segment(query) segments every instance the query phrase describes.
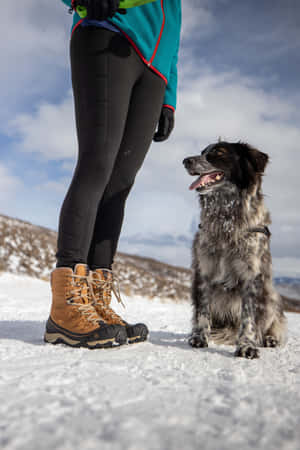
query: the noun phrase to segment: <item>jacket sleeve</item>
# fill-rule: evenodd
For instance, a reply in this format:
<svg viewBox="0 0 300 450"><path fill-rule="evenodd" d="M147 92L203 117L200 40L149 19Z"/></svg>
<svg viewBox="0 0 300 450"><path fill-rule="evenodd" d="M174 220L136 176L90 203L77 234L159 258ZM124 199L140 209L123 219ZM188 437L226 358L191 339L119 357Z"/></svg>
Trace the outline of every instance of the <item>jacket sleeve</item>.
<svg viewBox="0 0 300 450"><path fill-rule="evenodd" d="M69 7L71 7L71 0L63 0L61 1Z"/></svg>
<svg viewBox="0 0 300 450"><path fill-rule="evenodd" d="M178 56L180 41L181 16L181 12L180 10L179 28L177 45L175 54L173 56L169 80L166 89L163 104L163 106L169 107L175 111L176 107L177 99L177 93L178 75L177 66L178 60Z"/></svg>

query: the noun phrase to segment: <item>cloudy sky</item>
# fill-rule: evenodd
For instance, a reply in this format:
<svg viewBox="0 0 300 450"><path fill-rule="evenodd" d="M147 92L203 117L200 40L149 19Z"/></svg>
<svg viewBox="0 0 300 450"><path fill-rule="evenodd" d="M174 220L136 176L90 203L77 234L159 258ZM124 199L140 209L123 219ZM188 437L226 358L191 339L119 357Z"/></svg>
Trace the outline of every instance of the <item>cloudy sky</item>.
<svg viewBox="0 0 300 450"><path fill-rule="evenodd" d="M272 214L272 251L276 270L285 267L291 272L300 274L300 214L299 210L300 122L300 0L184 0L182 37L179 61L179 88L175 130L167 143L153 143L127 203L127 211L119 250L155 257L173 264L190 266L190 243L199 219L198 203L195 193L188 190L190 180L180 163L185 156L199 153L205 146L221 137L230 141L244 140L268 153L271 159L264 181L264 190L267 204ZM1 15L0 46L2 57L0 76L1 94L0 117L0 213L12 216L57 230L59 211L75 167L77 151L69 62L69 33L72 19L62 1L26 0L26 8L19 8L16 2L6 2L5 13Z"/></svg>

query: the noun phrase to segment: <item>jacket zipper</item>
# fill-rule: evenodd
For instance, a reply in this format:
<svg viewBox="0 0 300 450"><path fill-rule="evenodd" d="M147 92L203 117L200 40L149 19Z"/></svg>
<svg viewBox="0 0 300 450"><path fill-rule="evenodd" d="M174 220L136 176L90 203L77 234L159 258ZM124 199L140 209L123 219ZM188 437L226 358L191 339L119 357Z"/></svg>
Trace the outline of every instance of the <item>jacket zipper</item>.
<svg viewBox="0 0 300 450"><path fill-rule="evenodd" d="M157 52L162 35L165 24L165 14L164 9L163 0L161 0L161 7L163 15L163 20L160 31L158 39L152 55L147 65L150 66L151 66L152 62L154 59Z"/></svg>

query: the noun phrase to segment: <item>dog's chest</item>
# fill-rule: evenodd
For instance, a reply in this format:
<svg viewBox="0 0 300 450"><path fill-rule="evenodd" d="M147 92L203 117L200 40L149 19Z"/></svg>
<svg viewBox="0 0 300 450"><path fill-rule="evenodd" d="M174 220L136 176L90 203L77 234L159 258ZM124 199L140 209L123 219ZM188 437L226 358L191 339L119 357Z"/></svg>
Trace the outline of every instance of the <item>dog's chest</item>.
<svg viewBox="0 0 300 450"><path fill-rule="evenodd" d="M261 272L264 259L263 256L268 254L268 242L266 236L261 233L258 235L253 233L249 233L233 239L229 239L219 234L211 234L204 231L201 231L196 234L193 248L195 265L199 270L202 276L208 283L222 285L228 290L237 286L239 281L251 279Z"/></svg>
<svg viewBox="0 0 300 450"><path fill-rule="evenodd" d="M197 254L197 262L201 273L205 278L209 279L211 283L221 283L227 280L229 275L232 274L232 269L231 265L230 254L226 245L220 242L216 245L209 245L204 239L199 239L195 250Z"/></svg>

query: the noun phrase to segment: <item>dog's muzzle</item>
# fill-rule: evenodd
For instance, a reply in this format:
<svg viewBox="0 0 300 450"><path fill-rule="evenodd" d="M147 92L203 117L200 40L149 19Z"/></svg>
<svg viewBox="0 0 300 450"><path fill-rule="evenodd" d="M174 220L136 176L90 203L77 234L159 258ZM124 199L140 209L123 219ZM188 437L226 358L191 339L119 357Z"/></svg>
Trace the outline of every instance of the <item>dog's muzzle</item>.
<svg viewBox="0 0 300 450"><path fill-rule="evenodd" d="M218 169L208 162L205 155L199 155L201 156L189 157L184 159L183 164L190 175L193 176L197 175L199 176L196 181L193 182L190 187L190 190L196 189L196 190L200 191L213 185L218 183L223 180L224 176L224 172Z"/></svg>

